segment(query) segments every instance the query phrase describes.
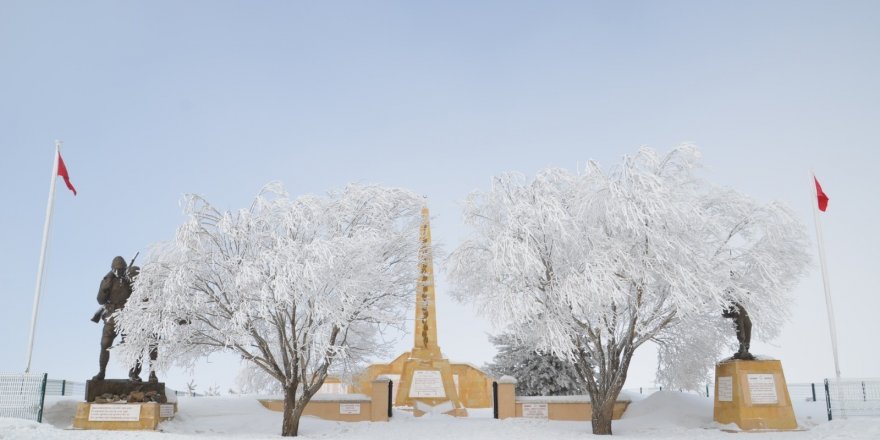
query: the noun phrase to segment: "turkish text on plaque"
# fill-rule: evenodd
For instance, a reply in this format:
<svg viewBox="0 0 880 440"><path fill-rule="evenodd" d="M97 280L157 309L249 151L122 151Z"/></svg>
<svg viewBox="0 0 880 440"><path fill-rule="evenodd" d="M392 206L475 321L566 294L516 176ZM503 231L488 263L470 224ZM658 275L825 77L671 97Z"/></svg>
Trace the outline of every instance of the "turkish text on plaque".
<svg viewBox="0 0 880 440"><path fill-rule="evenodd" d="M92 422L97 421L140 421L141 404L91 404L89 410L89 414L88 421Z"/></svg>
<svg viewBox="0 0 880 440"><path fill-rule="evenodd" d="M339 414L361 414L361 404L357 403L352 404L339 404Z"/></svg>
<svg viewBox="0 0 880 440"><path fill-rule="evenodd" d="M721 376L717 378L718 383L717 386L717 401L723 401L728 402L733 401L733 376Z"/></svg>
<svg viewBox="0 0 880 440"><path fill-rule="evenodd" d="M446 396L440 371L434 370L414 370L412 377L412 382L410 388L409 397L414 398L445 398Z"/></svg>
<svg viewBox="0 0 880 440"><path fill-rule="evenodd" d="M747 374L747 380L752 404L777 404L778 402L775 379L773 374Z"/></svg>
<svg viewBox="0 0 880 440"><path fill-rule="evenodd" d="M522 403L522 416L525 418L537 418L548 419L548 405L545 403Z"/></svg>

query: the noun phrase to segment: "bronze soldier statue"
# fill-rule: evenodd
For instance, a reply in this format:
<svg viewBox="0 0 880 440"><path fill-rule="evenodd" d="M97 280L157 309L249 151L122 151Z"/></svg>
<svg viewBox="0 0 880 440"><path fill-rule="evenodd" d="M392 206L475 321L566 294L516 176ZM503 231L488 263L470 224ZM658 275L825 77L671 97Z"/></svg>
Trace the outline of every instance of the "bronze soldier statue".
<svg viewBox="0 0 880 440"><path fill-rule="evenodd" d="M99 371L92 380L104 380L110 354L108 350L118 334L113 314L116 310L123 309L132 292L132 280L138 270L137 266L128 267L123 257L117 256L112 260L110 272L102 279L97 297L98 303L102 305L103 309L99 310L92 319L95 323L103 317L104 323L101 341L101 350L99 358ZM129 372L129 380L140 381L141 362L139 360ZM151 347L150 354L151 364L156 358L156 352L155 347ZM155 373L151 371L150 381L157 381Z"/></svg>
<svg viewBox="0 0 880 440"><path fill-rule="evenodd" d="M743 306L739 302L734 302L722 311L722 316L726 318L730 318L734 320L737 338L739 342L739 350L733 355L733 359L748 360L754 360L755 358L749 351L750 346L751 330L752 324L748 314Z"/></svg>

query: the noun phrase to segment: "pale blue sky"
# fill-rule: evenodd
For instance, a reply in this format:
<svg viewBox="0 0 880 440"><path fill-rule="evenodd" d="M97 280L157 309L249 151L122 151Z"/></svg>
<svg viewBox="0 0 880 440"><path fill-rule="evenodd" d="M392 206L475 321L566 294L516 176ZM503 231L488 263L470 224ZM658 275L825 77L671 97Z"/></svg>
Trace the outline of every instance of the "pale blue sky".
<svg viewBox="0 0 880 440"><path fill-rule="evenodd" d="M471 190L486 188L491 176L512 169L530 174L547 165L574 168L592 158L609 165L644 144L663 150L682 142L695 142L704 152L707 178L765 200L778 199L794 207L812 235L808 172L814 167L832 200L824 222L839 329L842 367L845 376L880 376L872 335L880 332L875 267L880 261L876 181L880 111L880 2L729 2L231 2L57 2L1 0L0 5L0 239L0 295L3 301L1 372L23 370L54 139L65 140L63 153L79 197L59 187L33 365L53 377L82 381L96 372L100 327L87 320L95 309L95 289L114 255L130 256L154 242L169 239L182 219L178 203L184 192L199 192L221 207L242 208L267 180L282 180L292 194L321 193L353 181L405 187L429 196L435 239L451 250L466 232L460 221L460 204ZM789 381L815 381L834 375L818 260L797 291L792 319L774 345L758 345L756 352L782 359ZM451 359L482 365L494 352L483 336L488 327L468 309L452 304L438 278L440 345ZM203 370L199 386L230 386L235 373L219 361ZM646 353L636 358L630 385L649 385L655 361ZM175 369L165 376L169 386L183 389L189 373ZM412 343L407 336L399 345L403 351Z"/></svg>

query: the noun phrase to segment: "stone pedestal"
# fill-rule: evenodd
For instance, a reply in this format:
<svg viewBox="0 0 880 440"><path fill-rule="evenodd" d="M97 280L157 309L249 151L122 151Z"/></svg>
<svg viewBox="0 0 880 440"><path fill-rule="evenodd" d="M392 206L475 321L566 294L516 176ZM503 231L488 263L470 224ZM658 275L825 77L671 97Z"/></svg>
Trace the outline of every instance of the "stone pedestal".
<svg viewBox="0 0 880 440"><path fill-rule="evenodd" d="M714 421L724 424L734 423L744 430L793 430L798 428L780 361L776 360L731 360L716 364L715 381Z"/></svg>
<svg viewBox="0 0 880 440"><path fill-rule="evenodd" d="M160 404L156 403L121 404L99 404L83 402L78 404L73 422L73 427L79 429L120 430L155 430L160 420Z"/></svg>
<svg viewBox="0 0 880 440"><path fill-rule="evenodd" d="M162 382L135 382L125 379L106 379L102 380L87 380L85 388L85 402L95 402L95 399L105 394L110 394L115 396L119 396L124 399L133 392L141 392L146 394L152 391L156 392L161 397L159 403L167 402L165 391L165 384Z"/></svg>

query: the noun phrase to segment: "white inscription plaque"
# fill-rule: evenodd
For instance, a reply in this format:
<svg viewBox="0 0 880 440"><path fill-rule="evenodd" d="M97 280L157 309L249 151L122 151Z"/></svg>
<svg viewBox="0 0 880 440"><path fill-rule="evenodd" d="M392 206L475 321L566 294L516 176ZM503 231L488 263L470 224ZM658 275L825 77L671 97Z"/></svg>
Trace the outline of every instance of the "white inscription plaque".
<svg viewBox="0 0 880 440"><path fill-rule="evenodd" d="M718 401L724 401L729 402L733 400L733 385L732 376L721 376L717 378L718 382L717 387L717 391Z"/></svg>
<svg viewBox="0 0 880 440"><path fill-rule="evenodd" d="M140 404L91 404L89 412L89 421L139 421L141 406Z"/></svg>
<svg viewBox="0 0 880 440"><path fill-rule="evenodd" d="M777 404L778 402L775 379L773 374L747 374L747 378L752 404Z"/></svg>
<svg viewBox="0 0 880 440"><path fill-rule="evenodd" d="M434 370L415 370L413 373L412 383L410 388L409 397L422 398L444 398L446 397L440 371Z"/></svg>
<svg viewBox="0 0 880 440"><path fill-rule="evenodd" d="M361 404L356 403L354 404L340 404L339 409L340 414L361 414Z"/></svg>
<svg viewBox="0 0 880 440"><path fill-rule="evenodd" d="M537 418L548 419L548 405L545 403L522 403L522 416L525 418Z"/></svg>
<svg viewBox="0 0 880 440"><path fill-rule="evenodd" d="M172 404L160 404L159 413L160 417L165 418L169 418L174 416L174 405Z"/></svg>

